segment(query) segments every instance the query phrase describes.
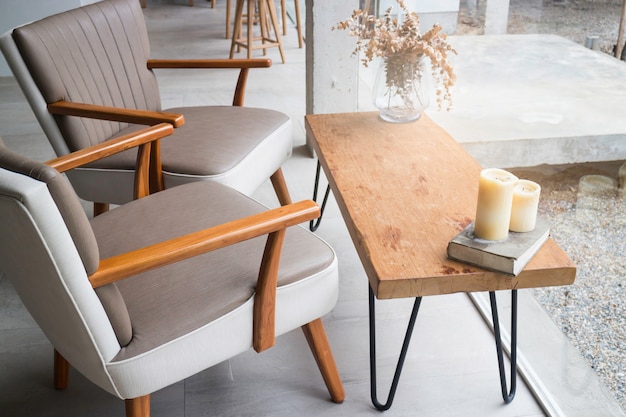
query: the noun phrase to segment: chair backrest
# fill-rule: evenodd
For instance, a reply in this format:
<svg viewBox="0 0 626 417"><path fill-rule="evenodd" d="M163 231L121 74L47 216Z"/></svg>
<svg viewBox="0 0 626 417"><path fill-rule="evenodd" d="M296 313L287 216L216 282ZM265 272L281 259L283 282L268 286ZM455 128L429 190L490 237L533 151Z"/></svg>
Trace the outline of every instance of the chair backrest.
<svg viewBox="0 0 626 417"><path fill-rule="evenodd" d="M161 107L159 93L155 75L146 65L150 53L148 36L141 8L137 0L107 0L71 10L17 28L0 37L0 47L9 65L57 154L62 155L107 140L128 125L121 123L82 118L62 116L52 117L47 110L47 105L60 100L117 107L158 111Z"/></svg>
<svg viewBox="0 0 626 417"><path fill-rule="evenodd" d="M103 365L119 352L120 346L113 327L101 302L88 281L87 274L98 268L99 254L93 231L78 199L65 177L50 167L27 159L8 150L0 142L0 268L12 282L22 301L53 345L73 366L90 379L111 392L115 392Z"/></svg>

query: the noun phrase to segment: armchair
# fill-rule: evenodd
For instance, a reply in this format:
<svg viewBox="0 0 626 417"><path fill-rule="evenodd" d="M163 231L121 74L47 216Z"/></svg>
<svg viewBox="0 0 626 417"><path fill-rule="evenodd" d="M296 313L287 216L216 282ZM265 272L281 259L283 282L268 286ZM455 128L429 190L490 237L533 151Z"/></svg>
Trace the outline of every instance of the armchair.
<svg viewBox="0 0 626 417"><path fill-rule="evenodd" d="M69 364L104 390L126 401L126 417L148 417L150 413L150 394L251 348L261 351L273 346L276 337L301 326L334 402L343 402L344 391L320 317L329 312L336 302L338 289L337 261L333 250L323 241L297 225L319 215L319 208L311 201L304 201L269 210L237 191L213 181L201 181L179 186L132 201L89 220L67 180L60 172L140 144L148 154L152 143L175 130L170 124L162 124L41 164L10 151L0 143L0 267L13 283L21 299L55 349L55 386L61 389L67 387ZM136 182L145 190L148 164L140 163Z"/></svg>
<svg viewBox="0 0 626 417"><path fill-rule="evenodd" d="M249 195L270 177L281 204L289 204L290 198L281 170L282 163L290 157L292 150L292 123L286 114L267 109L243 107L248 70L272 66L268 59L211 59L177 60L150 59L149 40L140 4L135 0L105 0L65 12L19 27L0 36L0 48L55 152L60 156L136 131L144 125L152 125L162 122L171 123L176 129L173 139L151 148L154 159L160 157L163 168L162 177L152 179L151 189L156 190L199 180L213 180L229 186ZM163 68L195 68L240 70L232 105L187 107L162 110L155 70ZM97 203L96 211L104 211L107 203L122 204L133 199L135 150L130 150L71 171L68 176L78 195L85 200Z"/></svg>

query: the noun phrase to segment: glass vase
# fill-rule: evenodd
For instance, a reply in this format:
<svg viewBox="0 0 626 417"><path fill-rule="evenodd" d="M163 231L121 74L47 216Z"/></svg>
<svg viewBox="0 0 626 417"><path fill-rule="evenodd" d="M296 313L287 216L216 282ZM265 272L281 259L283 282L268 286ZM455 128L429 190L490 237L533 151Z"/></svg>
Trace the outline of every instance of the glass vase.
<svg viewBox="0 0 626 417"><path fill-rule="evenodd" d="M396 123L402 123L417 120L428 106L429 102L429 81L425 69L426 60L422 55L410 54L395 54L381 59L373 87L373 99L374 105L380 112L380 116L383 120Z"/></svg>

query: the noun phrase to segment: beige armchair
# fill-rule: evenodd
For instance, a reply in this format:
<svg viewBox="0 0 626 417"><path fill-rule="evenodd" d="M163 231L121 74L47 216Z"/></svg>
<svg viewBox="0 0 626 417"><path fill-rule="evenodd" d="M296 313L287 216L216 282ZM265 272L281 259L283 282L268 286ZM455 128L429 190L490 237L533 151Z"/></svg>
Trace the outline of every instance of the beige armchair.
<svg viewBox="0 0 626 417"><path fill-rule="evenodd" d="M321 319L336 304L338 288L337 261L333 250L326 243L297 225L319 215L317 204L307 200L270 210L235 190L213 181L200 181L176 187L127 203L89 220L67 179L59 173L139 144L148 154L152 142L175 131L170 124L161 124L48 162L46 166L11 152L0 143L0 267L13 284L26 307L55 348L55 387L67 387L69 364L102 389L126 401L126 417L148 417L150 413L150 394L247 350L261 351L274 345L275 337L301 326L334 402L343 402L344 392ZM137 184L145 183L149 164L139 163Z"/></svg>
<svg viewBox="0 0 626 417"><path fill-rule="evenodd" d="M207 59L185 60L150 59L149 40L140 4L137 0L106 0L58 14L17 28L0 36L0 48L57 155L61 156L137 130L143 126L166 122L176 127L174 138L160 146L152 146L153 157L162 159L163 177L154 179L151 188L156 190L199 180L213 180L229 186L249 195L270 177L282 205L291 201L281 170L282 163L290 157L292 150L292 126L289 117L277 111L243 106L246 81L250 68L268 68L272 61L265 59ZM162 110L155 69L163 68L231 69L240 71L232 105L187 107ZM80 198L98 203L104 211L106 203L122 204L133 199L135 151L128 151L67 173Z"/></svg>

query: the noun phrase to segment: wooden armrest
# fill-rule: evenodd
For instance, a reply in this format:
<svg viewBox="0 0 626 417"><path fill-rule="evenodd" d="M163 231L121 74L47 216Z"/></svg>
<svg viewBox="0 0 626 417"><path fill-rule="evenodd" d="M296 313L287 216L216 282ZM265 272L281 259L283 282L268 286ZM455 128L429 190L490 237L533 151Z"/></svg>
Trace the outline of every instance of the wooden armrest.
<svg viewBox="0 0 626 417"><path fill-rule="evenodd" d="M150 59L146 62L149 69L171 69L175 68L180 69L222 68L222 69L251 68L270 68L273 62L269 59L254 58L256 59Z"/></svg>
<svg viewBox="0 0 626 417"><path fill-rule="evenodd" d="M97 271L89 276L90 283L95 288L153 269L193 257L214 250L256 237L274 232L319 217L319 205L309 200L302 201L229 222L125 253L101 260Z"/></svg>
<svg viewBox="0 0 626 417"><path fill-rule="evenodd" d="M109 140L93 146L50 160L45 163L60 172L64 172L86 164L124 151L134 147L149 143L172 134L174 131L173 125L166 123L162 123L118 138Z"/></svg>
<svg viewBox="0 0 626 417"><path fill-rule="evenodd" d="M233 106L243 106L248 73L251 68L270 68L273 62L269 59L189 59L185 60L173 59L150 59L147 63L149 69L177 68L180 69L184 68L191 69L205 68L240 69L239 75L233 98Z"/></svg>
<svg viewBox="0 0 626 417"><path fill-rule="evenodd" d="M51 114L73 116L137 124L150 125L154 125L160 123L168 123L175 127L181 127L184 123L184 117L180 114L142 110L120 108L81 103L77 103L64 101L59 101L48 105L48 109Z"/></svg>
<svg viewBox="0 0 626 417"><path fill-rule="evenodd" d="M90 283L95 288L156 268L256 237L267 234L268 236L259 271L254 301L253 322L253 346L258 353L274 345L275 341L275 314L277 282L280 259L286 228L319 217L321 208L312 200L306 200L233 221L102 260L97 271L89 276Z"/></svg>

